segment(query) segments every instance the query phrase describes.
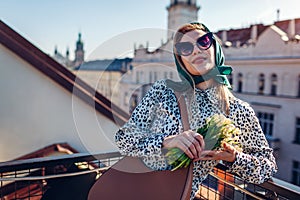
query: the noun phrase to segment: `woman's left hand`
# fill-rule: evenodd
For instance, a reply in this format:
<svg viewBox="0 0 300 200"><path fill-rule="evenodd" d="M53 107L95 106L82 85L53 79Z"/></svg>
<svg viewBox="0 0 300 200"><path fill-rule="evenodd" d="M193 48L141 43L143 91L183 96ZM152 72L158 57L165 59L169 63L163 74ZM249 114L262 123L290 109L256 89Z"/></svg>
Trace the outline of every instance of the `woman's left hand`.
<svg viewBox="0 0 300 200"><path fill-rule="evenodd" d="M234 162L236 157L237 150L232 146L226 143L224 143L223 148L222 150L208 150L202 151L202 157L196 159L193 161L206 160L221 160L230 162Z"/></svg>

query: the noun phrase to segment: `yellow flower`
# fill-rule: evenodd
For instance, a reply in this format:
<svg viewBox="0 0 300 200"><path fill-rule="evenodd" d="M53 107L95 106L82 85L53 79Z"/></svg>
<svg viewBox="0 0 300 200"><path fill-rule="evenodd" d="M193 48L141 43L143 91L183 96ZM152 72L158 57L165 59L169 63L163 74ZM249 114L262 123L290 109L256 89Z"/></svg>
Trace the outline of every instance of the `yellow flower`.
<svg viewBox="0 0 300 200"><path fill-rule="evenodd" d="M206 119L206 123L204 126L197 129L197 132L203 136L205 144L206 149L209 150L222 149L224 144L227 143L231 145L238 151L242 152L242 147L239 141L239 135L241 134L240 129L234 126L232 121L221 114L216 114ZM167 161L169 165L172 165L173 169L171 170L175 170L182 167L187 167L191 162L191 160L184 152L177 148L171 148L166 154Z"/></svg>

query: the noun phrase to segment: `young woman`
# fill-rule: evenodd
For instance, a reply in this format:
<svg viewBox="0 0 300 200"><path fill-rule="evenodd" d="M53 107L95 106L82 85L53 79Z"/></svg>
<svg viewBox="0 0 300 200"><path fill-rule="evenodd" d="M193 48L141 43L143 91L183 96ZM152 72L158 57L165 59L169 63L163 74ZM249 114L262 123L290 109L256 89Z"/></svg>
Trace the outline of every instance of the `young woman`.
<svg viewBox="0 0 300 200"><path fill-rule="evenodd" d="M233 96L229 89L230 85L225 75L231 74L231 67L224 66L224 56L220 44L206 26L200 23L192 23L182 26L176 33L174 39L174 53L176 68L183 82L175 82L168 80L162 80L155 82L133 113L130 119L115 135L116 143L123 155L142 157L145 164L155 170L167 170L172 168L167 163L162 149L175 147L179 148L194 161L192 191L191 198L192 200L200 184L220 161L227 166L229 170L247 181L255 183L262 183L271 177L277 170L275 160L253 109L245 102ZM206 119L215 114L222 114L234 122L235 126L241 130L239 141L242 147L242 152L238 151L232 146L225 143L222 150L207 150L202 136L196 132L197 128L202 127ZM187 103L190 130L184 132L177 101L174 91L180 91Z"/></svg>

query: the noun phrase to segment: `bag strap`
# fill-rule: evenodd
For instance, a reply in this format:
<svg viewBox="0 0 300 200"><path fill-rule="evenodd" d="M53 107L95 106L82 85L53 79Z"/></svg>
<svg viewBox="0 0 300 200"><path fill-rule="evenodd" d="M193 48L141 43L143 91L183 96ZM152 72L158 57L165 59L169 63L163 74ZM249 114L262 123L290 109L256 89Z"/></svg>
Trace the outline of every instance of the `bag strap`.
<svg viewBox="0 0 300 200"><path fill-rule="evenodd" d="M178 106L180 110L181 119L183 126L184 131L189 130L190 128L188 117L187 108L186 102L184 97L180 92L176 91L175 90L176 99L177 97ZM192 189L193 173L193 163L191 163L188 168L186 180L184 188L184 190L180 199L181 200L189 200L190 198L191 193Z"/></svg>
<svg viewBox="0 0 300 200"><path fill-rule="evenodd" d="M186 102L184 97L180 92L176 91L175 92L175 93L177 100L180 111L181 118L183 126L184 131L189 130L190 128L188 117L187 108Z"/></svg>

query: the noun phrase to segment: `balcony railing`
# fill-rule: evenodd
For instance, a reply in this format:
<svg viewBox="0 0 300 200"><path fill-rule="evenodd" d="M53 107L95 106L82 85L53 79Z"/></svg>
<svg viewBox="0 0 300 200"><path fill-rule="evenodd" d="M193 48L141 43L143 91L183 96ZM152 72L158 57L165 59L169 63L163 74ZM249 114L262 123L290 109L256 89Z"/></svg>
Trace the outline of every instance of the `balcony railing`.
<svg viewBox="0 0 300 200"><path fill-rule="evenodd" d="M0 163L0 200L23 199L39 200L56 199L64 199L61 197L68 197L68 199L86 199L89 190L96 179L112 165L122 157L118 152L110 152L112 153L92 154L94 155L81 153L61 156L39 158L15 161ZM217 200L232 199L242 200L255 199L286 199L295 200L300 199L300 192L274 182L269 181L259 185L248 183L236 176L227 172L223 165L218 165L205 182L200 186L196 199L213 199Z"/></svg>

